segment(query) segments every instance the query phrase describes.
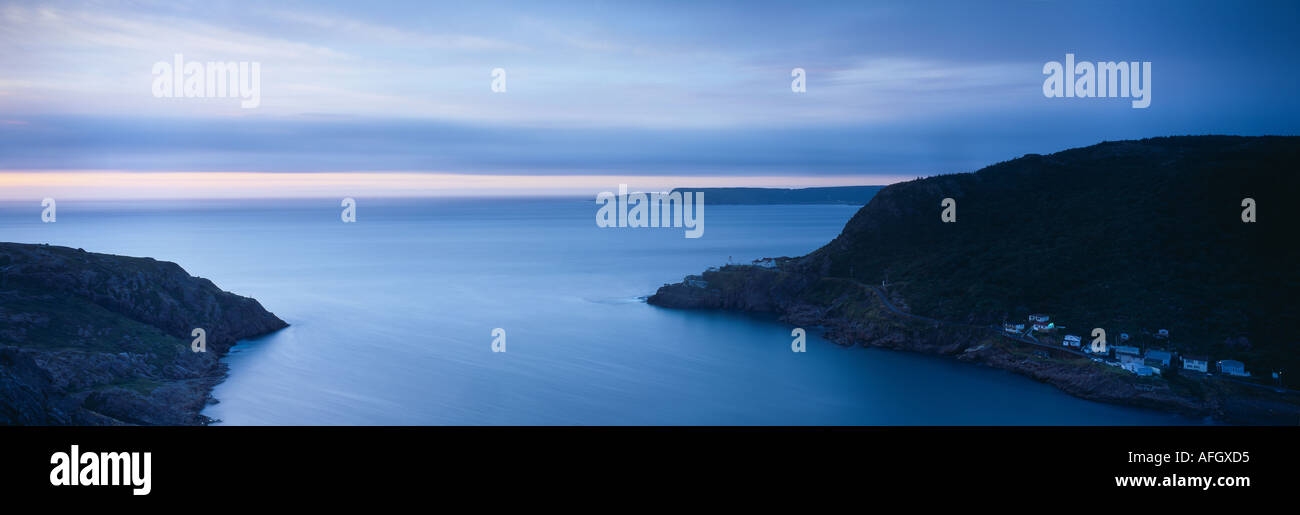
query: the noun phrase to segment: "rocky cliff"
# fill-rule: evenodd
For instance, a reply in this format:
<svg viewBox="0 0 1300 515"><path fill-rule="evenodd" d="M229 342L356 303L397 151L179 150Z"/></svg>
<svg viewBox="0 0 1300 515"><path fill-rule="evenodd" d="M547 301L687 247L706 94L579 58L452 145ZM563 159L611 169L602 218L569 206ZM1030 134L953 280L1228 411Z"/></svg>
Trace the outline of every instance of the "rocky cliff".
<svg viewBox="0 0 1300 515"><path fill-rule="evenodd" d="M727 309L772 313L795 325L823 327L832 341L941 354L1023 373L1084 398L1170 410L1234 422L1292 424L1300 419L1300 398L1262 386L1174 373L1158 379L1144 378L1074 355L1024 346L997 333L1002 321L1024 322L1029 312L1049 312L1076 334L1087 335L1097 326L1113 336L1132 334L1136 345L1245 361L1260 374L1300 363L1300 337L1291 300L1300 290L1297 248L1290 243L1298 217L1285 206L1300 190L1300 138L1183 137L1106 143L1045 156L1031 155L970 173L932 177L885 187L847 223L841 235L821 249L802 257L777 259L777 267L729 266L660 288L647 302L658 306L689 309ZM1243 198L1284 210L1246 224L1241 218ZM955 199L956 222L942 222L943 199ZM1159 327L1169 329L1174 336L1158 341L1153 335Z"/></svg>
<svg viewBox="0 0 1300 515"><path fill-rule="evenodd" d="M135 424L156 425L183 425L207 423L200 414L214 385L226 374L220 359L237 341L266 334L288 325L254 300L224 291L208 280L191 276L175 263L95 253L58 246L0 243L0 424L95 425ZM206 334L206 352L191 351L192 331L200 327Z"/></svg>

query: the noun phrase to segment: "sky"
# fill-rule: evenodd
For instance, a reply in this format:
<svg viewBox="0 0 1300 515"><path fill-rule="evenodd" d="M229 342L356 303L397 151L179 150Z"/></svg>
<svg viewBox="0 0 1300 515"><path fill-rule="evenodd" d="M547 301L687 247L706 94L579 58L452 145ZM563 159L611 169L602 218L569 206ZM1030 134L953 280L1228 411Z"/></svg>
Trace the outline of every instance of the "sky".
<svg viewBox="0 0 1300 515"><path fill-rule="evenodd" d="M1185 134L1296 135L1300 112L1295 93L1300 81L1300 2L866 2L621 2L588 0L573 2L271 2L171 1L0 2L0 198L61 195L151 197L337 194L449 194L601 191L632 181L633 187L882 184L942 173L965 172L1028 153L1047 153L1109 140ZM1151 62L1151 107L1137 110L1120 98L1048 98L1043 95L1044 63L1064 60L1068 52L1081 61ZM187 62L249 62L260 66L257 107L244 109L239 98L157 98L155 63L172 63L177 53ZM806 92L792 92L792 69L804 69ZM505 70L505 92L493 92L493 69Z"/></svg>

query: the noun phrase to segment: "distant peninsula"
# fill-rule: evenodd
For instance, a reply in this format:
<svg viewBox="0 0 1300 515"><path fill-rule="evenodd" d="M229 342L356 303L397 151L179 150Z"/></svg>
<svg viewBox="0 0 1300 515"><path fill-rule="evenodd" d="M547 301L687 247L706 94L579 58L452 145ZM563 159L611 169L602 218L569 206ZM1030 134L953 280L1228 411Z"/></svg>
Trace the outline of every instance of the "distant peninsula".
<svg viewBox="0 0 1300 515"><path fill-rule="evenodd" d="M864 205L885 186L843 186L839 187L819 187L792 189L778 188L675 188L672 192L703 192L706 204L723 205L742 205L801 204L821 204Z"/></svg>
<svg viewBox="0 0 1300 515"><path fill-rule="evenodd" d="M833 342L940 354L1021 373L1087 399L1167 410L1234 423L1295 425L1300 416L1300 314L1294 304L1300 292L1300 246L1294 245L1300 219L1293 200L1300 191L1300 137L1186 136L1110 142L1045 155L1031 154L969 173L935 176L887 186L854 215L837 238L810 254L714 268L661 288L647 300L654 306L689 309L721 309L769 313L800 327L820 327ZM1088 349L1100 329L1108 345L1102 353Z"/></svg>
<svg viewBox="0 0 1300 515"><path fill-rule="evenodd" d="M152 259L93 253L67 247L0 242L0 425L200 425L211 422L199 413L210 399L211 390L226 374L226 366L219 359L239 340L256 337L284 328L287 324L252 299L225 292L208 280L191 276L177 264ZM191 350L194 329L201 328L206 336L205 353Z"/></svg>

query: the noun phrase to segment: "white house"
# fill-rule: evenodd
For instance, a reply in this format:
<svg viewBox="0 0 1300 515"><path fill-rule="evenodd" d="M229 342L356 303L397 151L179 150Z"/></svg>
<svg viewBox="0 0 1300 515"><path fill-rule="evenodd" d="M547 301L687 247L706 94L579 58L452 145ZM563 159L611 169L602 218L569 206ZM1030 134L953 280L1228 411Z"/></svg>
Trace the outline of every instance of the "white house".
<svg viewBox="0 0 1300 515"><path fill-rule="evenodd" d="M1246 371L1242 362L1234 360L1220 360L1218 363L1219 372L1224 374L1243 377L1248 377L1250 374Z"/></svg>
<svg viewBox="0 0 1300 515"><path fill-rule="evenodd" d="M1117 345L1109 347L1114 351L1116 358L1122 358L1125 356L1140 357L1141 352L1138 347Z"/></svg>
<svg viewBox="0 0 1300 515"><path fill-rule="evenodd" d="M1063 340L1063 346L1067 347L1078 348L1081 346L1081 340L1080 336L1074 335L1066 335Z"/></svg>
<svg viewBox="0 0 1300 515"><path fill-rule="evenodd" d="M1049 322L1050 318L1048 315L1038 314L1029 315L1028 320L1035 323L1045 323Z"/></svg>
<svg viewBox="0 0 1300 515"><path fill-rule="evenodd" d="M1004 331L1010 334L1019 334L1023 332L1025 328L1025 324L1019 324L1003 323Z"/></svg>
<svg viewBox="0 0 1300 515"><path fill-rule="evenodd" d="M1152 367L1146 366L1136 362L1127 362L1120 365L1123 369L1141 376L1151 376L1158 373L1158 369Z"/></svg>
<svg viewBox="0 0 1300 515"><path fill-rule="evenodd" d="M1144 361L1141 356L1141 352L1139 348L1130 346L1114 346L1110 348L1114 350L1116 359L1122 363L1134 363L1141 365Z"/></svg>
<svg viewBox="0 0 1300 515"><path fill-rule="evenodd" d="M1185 355L1181 357L1183 366L1184 369L1202 372L1208 372L1208 357Z"/></svg>
<svg viewBox="0 0 1300 515"><path fill-rule="evenodd" d="M1145 358L1148 360L1153 360L1159 362L1161 366L1168 367L1172 358L1171 353L1161 350L1151 349L1146 352Z"/></svg>

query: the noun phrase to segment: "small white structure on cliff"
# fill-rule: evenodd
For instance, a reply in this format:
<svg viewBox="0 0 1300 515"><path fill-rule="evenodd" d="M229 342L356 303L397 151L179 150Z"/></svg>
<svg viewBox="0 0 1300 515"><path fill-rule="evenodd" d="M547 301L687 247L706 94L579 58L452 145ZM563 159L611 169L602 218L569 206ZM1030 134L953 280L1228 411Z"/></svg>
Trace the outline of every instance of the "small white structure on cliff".
<svg viewBox="0 0 1300 515"><path fill-rule="evenodd" d="M1121 365L1122 368L1139 376L1151 376L1160 372L1156 368L1144 365L1138 362L1126 362Z"/></svg>
<svg viewBox="0 0 1300 515"><path fill-rule="evenodd" d="M1183 355L1181 358L1184 369L1202 372L1208 372L1208 358L1200 356Z"/></svg>
<svg viewBox="0 0 1300 515"><path fill-rule="evenodd" d="M1234 376L1247 377L1250 375L1246 370L1242 362L1234 360L1218 360L1218 366L1220 373Z"/></svg>
<svg viewBox="0 0 1300 515"><path fill-rule="evenodd" d="M1115 353L1115 358L1122 364L1127 364L1132 363L1140 365L1144 362L1139 348L1130 346L1116 346L1112 347Z"/></svg>
<svg viewBox="0 0 1300 515"><path fill-rule="evenodd" d="M1140 356L1140 349L1136 347L1130 346L1115 346L1111 348L1113 348L1117 356L1121 355L1125 355Z"/></svg>
<svg viewBox="0 0 1300 515"><path fill-rule="evenodd" d="M1148 360L1153 360L1159 362L1162 367L1168 367L1172 358L1171 353L1162 350L1150 349L1146 353L1145 358Z"/></svg>

